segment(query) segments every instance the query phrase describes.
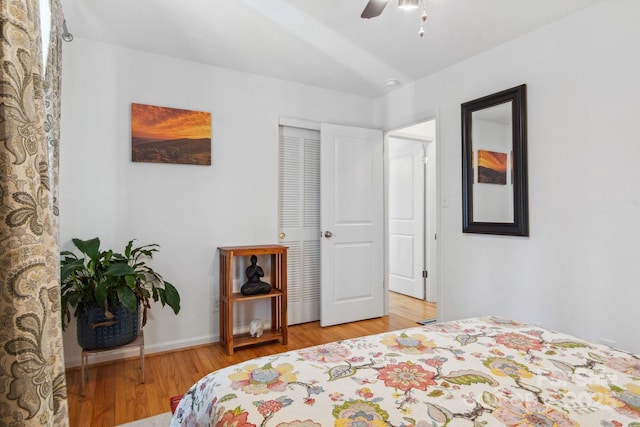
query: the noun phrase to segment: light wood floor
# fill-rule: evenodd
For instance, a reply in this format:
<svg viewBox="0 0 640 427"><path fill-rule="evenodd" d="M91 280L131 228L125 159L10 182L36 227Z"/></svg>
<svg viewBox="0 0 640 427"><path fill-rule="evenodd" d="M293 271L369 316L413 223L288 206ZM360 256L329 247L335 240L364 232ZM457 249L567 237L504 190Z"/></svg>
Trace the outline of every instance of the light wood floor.
<svg viewBox="0 0 640 427"><path fill-rule="evenodd" d="M262 345L238 350L231 356L226 355L221 345L217 343L168 352L149 354L145 357L145 384L139 384L138 359L134 358L90 367L85 397L80 396L80 369L76 368L66 371L70 422L70 427L110 427L170 411L169 398L183 393L200 378L212 371L253 358L349 338L416 326L416 321L436 316L436 305L390 292L390 314L380 318L323 328L316 322L291 326L289 330L289 342L286 347L278 343Z"/></svg>

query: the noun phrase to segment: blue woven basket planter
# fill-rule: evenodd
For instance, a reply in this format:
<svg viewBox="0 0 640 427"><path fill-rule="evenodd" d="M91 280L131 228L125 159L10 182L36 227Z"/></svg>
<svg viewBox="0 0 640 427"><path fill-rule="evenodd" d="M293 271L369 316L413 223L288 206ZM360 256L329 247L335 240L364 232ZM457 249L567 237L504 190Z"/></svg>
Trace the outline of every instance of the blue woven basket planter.
<svg viewBox="0 0 640 427"><path fill-rule="evenodd" d="M140 304L135 311L130 311L122 305L108 309L115 316L112 320L116 322L108 326L99 326L100 323L108 322L103 310L99 307L92 308L78 318L77 326L77 339L80 346L85 350L107 349L116 347L127 344L135 340L139 333L140 329Z"/></svg>

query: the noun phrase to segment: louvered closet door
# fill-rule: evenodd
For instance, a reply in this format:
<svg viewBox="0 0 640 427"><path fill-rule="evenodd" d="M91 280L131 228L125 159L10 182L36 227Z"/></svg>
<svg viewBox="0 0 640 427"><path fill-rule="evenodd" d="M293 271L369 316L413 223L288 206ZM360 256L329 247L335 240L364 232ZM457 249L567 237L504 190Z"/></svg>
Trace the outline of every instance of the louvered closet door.
<svg viewBox="0 0 640 427"><path fill-rule="evenodd" d="M279 148L279 228L281 244L288 246L288 269L287 273L288 297L288 315L289 325L319 320L320 316L320 135L319 131L281 126Z"/></svg>

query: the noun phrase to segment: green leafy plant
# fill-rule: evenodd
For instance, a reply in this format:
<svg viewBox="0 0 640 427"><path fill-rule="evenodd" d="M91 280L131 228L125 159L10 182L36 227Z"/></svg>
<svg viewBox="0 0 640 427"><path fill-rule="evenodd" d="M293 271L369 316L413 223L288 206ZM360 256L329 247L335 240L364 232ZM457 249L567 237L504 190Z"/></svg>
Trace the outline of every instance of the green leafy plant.
<svg viewBox="0 0 640 427"><path fill-rule="evenodd" d="M72 239L75 247L83 255L79 256L70 251L61 251L61 289L62 323L64 329L68 326L70 319L70 310L73 309L76 318L87 312L92 307L99 306L104 310L107 318L112 318L109 308L121 304L131 311L135 311L138 305L142 303L143 311L142 325L146 325L147 315L151 300L171 307L176 315L180 309L180 296L175 287L165 280L146 263L146 259L151 259L154 253L158 251L159 245L151 244L133 248L133 240L129 241L122 254L109 250L100 250L100 241L98 237L88 240Z"/></svg>

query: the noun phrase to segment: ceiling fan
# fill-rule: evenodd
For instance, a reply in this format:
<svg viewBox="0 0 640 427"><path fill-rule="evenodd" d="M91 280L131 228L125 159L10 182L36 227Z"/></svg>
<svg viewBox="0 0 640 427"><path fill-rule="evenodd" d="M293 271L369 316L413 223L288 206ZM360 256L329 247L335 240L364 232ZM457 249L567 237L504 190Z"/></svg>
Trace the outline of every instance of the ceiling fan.
<svg viewBox="0 0 640 427"><path fill-rule="evenodd" d="M380 15L386 7L388 0L369 0L362 13L360 18L369 19L374 18ZM409 10L418 9L422 2L422 8L421 21L419 33L420 37L424 37L424 30L423 25L427 18L426 9L424 5L424 0L398 0L398 6L400 9Z"/></svg>
<svg viewBox="0 0 640 427"><path fill-rule="evenodd" d="M360 18L370 19L379 16L387 5L388 0L369 0L362 13Z"/></svg>

